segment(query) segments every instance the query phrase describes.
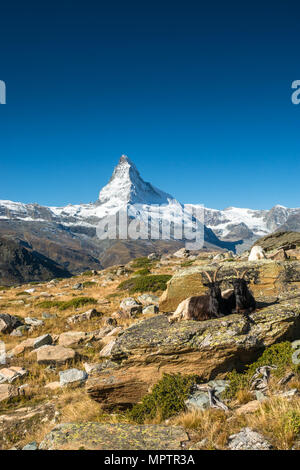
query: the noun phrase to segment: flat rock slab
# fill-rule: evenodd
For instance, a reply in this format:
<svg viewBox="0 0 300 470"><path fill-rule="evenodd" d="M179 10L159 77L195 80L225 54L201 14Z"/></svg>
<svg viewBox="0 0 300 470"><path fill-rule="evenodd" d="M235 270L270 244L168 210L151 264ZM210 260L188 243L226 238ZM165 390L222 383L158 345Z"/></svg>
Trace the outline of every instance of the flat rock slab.
<svg viewBox="0 0 300 470"><path fill-rule="evenodd" d="M136 323L128 328L117 338L110 351L110 359L119 364L119 368L112 372L107 371L100 373L98 377L89 379L86 384L87 390L93 398L106 406L116 406L124 404L124 396L129 404L139 401L149 388L154 384L158 382L164 373L198 374L205 380L212 380L218 375L234 369L240 369L246 364L253 362L263 352L264 348L277 342L299 338L300 330L300 308L299 299L266 308L256 312L250 316L255 323L251 324L241 315L232 315L218 319L206 321L183 321L170 325L166 315L159 315Z"/></svg>
<svg viewBox="0 0 300 470"><path fill-rule="evenodd" d="M62 346L43 346L36 350L37 360L38 364L65 364L74 360L76 356L76 352L70 348L66 348Z"/></svg>
<svg viewBox="0 0 300 470"><path fill-rule="evenodd" d="M61 424L54 428L44 439L38 448L45 450L77 450L81 449L90 450L178 450L183 449L183 444L190 439L182 427L155 425L139 425L117 424L83 423L77 424Z"/></svg>

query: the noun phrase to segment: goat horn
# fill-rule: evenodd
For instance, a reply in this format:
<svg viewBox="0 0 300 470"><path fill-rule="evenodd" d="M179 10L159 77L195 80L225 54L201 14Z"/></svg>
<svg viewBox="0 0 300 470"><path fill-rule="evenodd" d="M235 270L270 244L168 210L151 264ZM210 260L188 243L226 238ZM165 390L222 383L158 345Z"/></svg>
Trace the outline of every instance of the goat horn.
<svg viewBox="0 0 300 470"><path fill-rule="evenodd" d="M217 275L220 270L222 267L221 265L220 267L218 267L214 274L214 282L216 282Z"/></svg>
<svg viewBox="0 0 300 470"><path fill-rule="evenodd" d="M205 271L204 272L205 276L206 275L210 282L213 282L209 274Z"/></svg>
<svg viewBox="0 0 300 470"><path fill-rule="evenodd" d="M234 268L235 273L236 271L237 278L241 277L240 276L238 270Z"/></svg>
<svg viewBox="0 0 300 470"><path fill-rule="evenodd" d="M242 273L241 278L242 279L243 279L247 272L247 270L246 270Z"/></svg>

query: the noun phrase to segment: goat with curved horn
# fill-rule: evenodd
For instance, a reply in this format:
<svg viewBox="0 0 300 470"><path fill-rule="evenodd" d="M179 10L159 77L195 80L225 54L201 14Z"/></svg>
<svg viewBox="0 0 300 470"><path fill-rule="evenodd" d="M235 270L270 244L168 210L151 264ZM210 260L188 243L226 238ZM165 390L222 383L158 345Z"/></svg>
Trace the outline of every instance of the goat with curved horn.
<svg viewBox="0 0 300 470"><path fill-rule="evenodd" d="M214 282L216 282L217 275L220 270L221 270L222 266L219 266L216 270L214 274Z"/></svg>
<svg viewBox="0 0 300 470"><path fill-rule="evenodd" d="M213 282L210 276L207 271L203 271L203 272L207 277L209 281L209 282Z"/></svg>

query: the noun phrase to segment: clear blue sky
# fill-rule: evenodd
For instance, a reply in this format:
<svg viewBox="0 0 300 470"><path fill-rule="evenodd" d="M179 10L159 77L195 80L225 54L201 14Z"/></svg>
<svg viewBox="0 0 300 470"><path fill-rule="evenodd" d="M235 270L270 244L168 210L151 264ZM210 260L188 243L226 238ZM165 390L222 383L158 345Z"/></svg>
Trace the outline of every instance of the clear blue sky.
<svg viewBox="0 0 300 470"><path fill-rule="evenodd" d="M208 207L221 208L229 206L269 208L278 203L291 207L299 207L300 133L300 107L291 103L291 82L300 78L300 2L283 0L242 2L156 1L147 2L115 1L28 1L1 2L0 23L0 79L7 83L7 105L0 105L0 198L48 205L87 202L97 199L99 190L107 181L121 154L125 153L135 162L143 178L173 195L182 202L201 203Z"/></svg>

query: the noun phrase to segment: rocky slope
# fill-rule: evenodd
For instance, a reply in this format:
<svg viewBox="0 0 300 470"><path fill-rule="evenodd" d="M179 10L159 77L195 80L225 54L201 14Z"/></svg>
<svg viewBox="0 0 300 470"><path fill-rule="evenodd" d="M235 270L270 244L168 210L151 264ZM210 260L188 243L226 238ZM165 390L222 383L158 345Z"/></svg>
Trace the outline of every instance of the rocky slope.
<svg viewBox="0 0 300 470"><path fill-rule="evenodd" d="M128 221L135 219L147 222L149 205L154 204L159 205L160 211L152 215L158 224L168 221L174 221L176 227L182 224L181 218L182 204L170 195L156 188L143 180L133 162L127 156L122 156L109 182L100 192L99 198L95 203L76 205L69 205L65 207L44 207L37 204L25 204L8 201L0 201L0 235L6 235L26 241L31 247L60 264L73 273L81 272L87 269L97 269L118 263L127 263L135 256L143 256L155 251L162 253L175 251L184 244L184 240L161 240L133 240L129 238L115 240L111 239L100 240L96 231L98 225L101 220L116 213L121 209L128 208ZM205 248L235 249L235 244L227 241L221 241L210 228L204 226L199 220L199 227L204 230ZM191 226L192 219L191 215L185 223L186 227Z"/></svg>
<svg viewBox="0 0 300 470"><path fill-rule="evenodd" d="M167 301L171 312L183 294L183 286L198 293L203 289L201 273L205 270L211 272L216 269L215 253L201 253L197 256L164 256L159 259L139 259L124 266L117 265L98 272L91 272L71 278L9 288L0 290L0 449L13 448L68 449L156 449L253 449L268 448L283 449L298 448L297 436L300 431L300 376L296 364L299 360L300 332L300 263L296 261L277 262L270 260L249 263L238 260L221 260L224 289L235 274L234 268L241 272L247 267L252 289L258 302L258 310L251 314L251 323L240 315L233 314L223 318L200 322L191 321L169 324L163 305ZM270 367L270 377L263 387L253 388L249 381L259 367ZM211 409L208 392L210 387L229 392L218 396L224 406ZM200 381L189 386L183 397L179 392L183 378L196 375ZM158 407L157 413L145 419L137 413L140 409L151 411L154 405ZM245 381L245 364L250 364L249 378ZM170 413L165 418L161 412L164 405ZM163 373L172 374L163 380ZM170 276L166 291L162 292ZM161 284L154 283L159 277Z"/></svg>

